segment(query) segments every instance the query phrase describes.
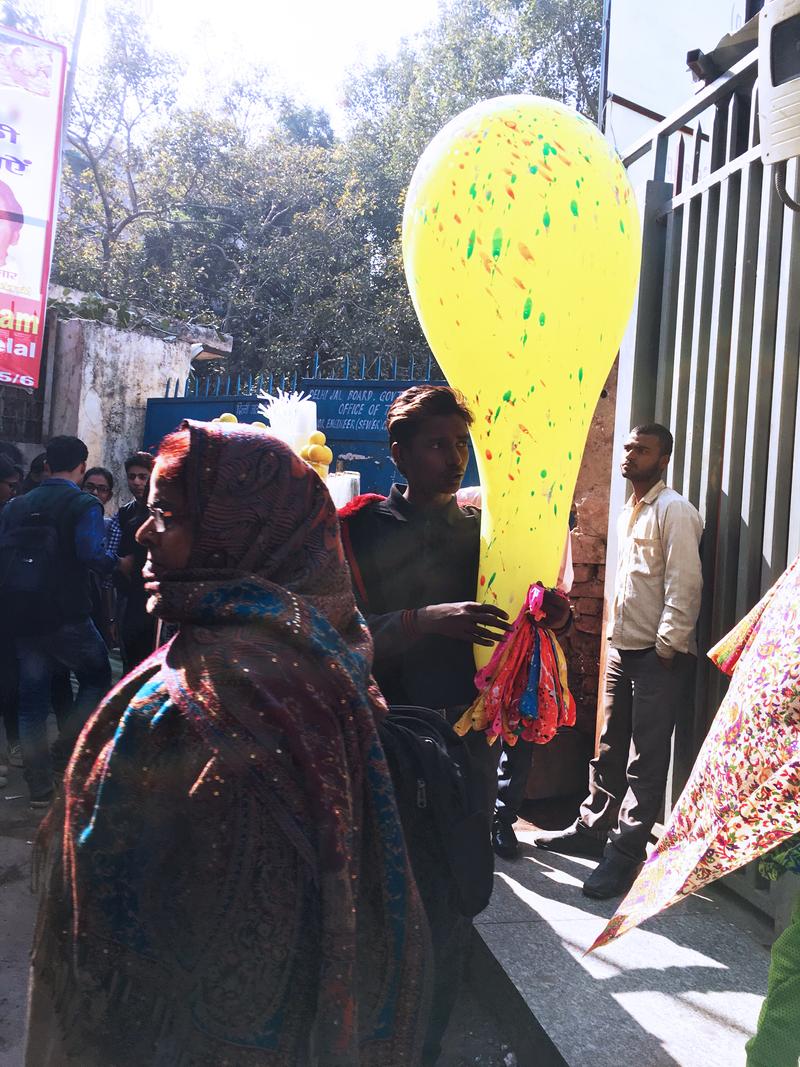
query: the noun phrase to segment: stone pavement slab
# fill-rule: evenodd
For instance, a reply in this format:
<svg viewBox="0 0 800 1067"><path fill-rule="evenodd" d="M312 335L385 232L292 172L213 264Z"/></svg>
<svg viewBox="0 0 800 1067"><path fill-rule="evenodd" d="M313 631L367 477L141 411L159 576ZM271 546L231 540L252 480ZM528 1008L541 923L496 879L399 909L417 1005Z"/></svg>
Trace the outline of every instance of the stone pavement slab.
<svg viewBox="0 0 800 1067"><path fill-rule="evenodd" d="M599 902L582 896L581 884L596 862L534 849L530 833L521 832L521 857L514 862L496 861L495 890L490 906L475 922L481 942L476 950L495 966L494 986L501 968L507 978L506 998L516 1005L513 1041L522 1065L580 1067L744 1067L744 1045L754 1030L767 985L770 927L717 889L698 894L590 956L583 955L614 911L617 901ZM520 1005L527 1009L530 1024L526 1040L521 1039Z"/></svg>

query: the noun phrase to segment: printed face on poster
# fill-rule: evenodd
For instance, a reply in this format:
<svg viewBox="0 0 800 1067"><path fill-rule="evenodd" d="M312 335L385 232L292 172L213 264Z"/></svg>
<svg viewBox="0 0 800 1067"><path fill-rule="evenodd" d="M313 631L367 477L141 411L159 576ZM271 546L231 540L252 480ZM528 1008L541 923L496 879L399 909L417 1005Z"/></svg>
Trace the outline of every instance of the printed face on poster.
<svg viewBox="0 0 800 1067"><path fill-rule="evenodd" d="M0 27L0 383L35 388L39 382L45 309L56 208L66 55L63 47Z"/></svg>

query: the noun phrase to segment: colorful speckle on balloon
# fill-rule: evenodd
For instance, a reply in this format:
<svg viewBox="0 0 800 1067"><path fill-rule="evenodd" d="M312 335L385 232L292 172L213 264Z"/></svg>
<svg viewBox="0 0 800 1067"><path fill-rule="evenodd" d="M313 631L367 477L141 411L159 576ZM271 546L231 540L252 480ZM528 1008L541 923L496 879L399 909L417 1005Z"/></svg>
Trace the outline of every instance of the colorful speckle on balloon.
<svg viewBox="0 0 800 1067"><path fill-rule="evenodd" d="M494 414L494 421L496 421L499 416L501 412L501 408L502 407L498 406Z"/></svg>
<svg viewBox="0 0 800 1067"><path fill-rule="evenodd" d="M518 243L519 252L526 261L534 262L534 258L528 247L522 242Z"/></svg>
<svg viewBox="0 0 800 1067"><path fill-rule="evenodd" d="M473 182L469 190L469 194L473 200L477 197L477 192L476 183Z"/></svg>
<svg viewBox="0 0 800 1067"><path fill-rule="evenodd" d="M485 575L481 575L480 578L480 585L484 587L486 583L486 579Z"/></svg>
<svg viewBox="0 0 800 1067"><path fill-rule="evenodd" d="M584 373L583 369L581 366L578 371L578 378L579 382L583 382Z"/></svg>
<svg viewBox="0 0 800 1067"><path fill-rule="evenodd" d="M543 216L543 223L545 228L549 228L551 220L550 212L546 210Z"/></svg>
<svg viewBox="0 0 800 1067"><path fill-rule="evenodd" d="M533 175L537 174L538 172L538 166L532 164L529 168L529 172Z"/></svg>
<svg viewBox="0 0 800 1067"><path fill-rule="evenodd" d="M556 156L558 154L555 148L546 142L543 147L543 153L545 157L552 155Z"/></svg>
<svg viewBox="0 0 800 1067"><path fill-rule="evenodd" d="M498 228L494 231L492 242L492 255L495 260L499 257L502 251L503 238L502 229Z"/></svg>
<svg viewBox="0 0 800 1067"><path fill-rule="evenodd" d="M529 296L525 301L523 308L523 319L529 319L532 311L532 300Z"/></svg>
<svg viewBox="0 0 800 1067"><path fill-rule="evenodd" d="M472 256L474 249L476 237L476 231L472 230L469 237L468 242L467 251L466 255L468 260Z"/></svg>
<svg viewBox="0 0 800 1067"><path fill-rule="evenodd" d="M496 576L496 572L493 572L488 581L487 587L487 591L490 589L495 580Z"/></svg>
<svg viewBox="0 0 800 1067"><path fill-rule="evenodd" d="M623 220L620 219L619 222L620 231L624 234L625 233L625 229Z"/></svg>
<svg viewBox="0 0 800 1067"><path fill-rule="evenodd" d="M578 217L578 205L576 201L572 200L570 204L570 209L574 217Z"/></svg>
<svg viewBox="0 0 800 1067"><path fill-rule="evenodd" d="M544 326L546 321L546 317L544 312L541 312L539 318L539 322L540 326Z"/></svg>
<svg viewBox="0 0 800 1067"><path fill-rule="evenodd" d="M502 397L503 401L507 403L511 401L512 397L512 390L507 390Z"/></svg>
<svg viewBox="0 0 800 1067"><path fill-rule="evenodd" d="M547 476L547 470L543 468L540 472L540 477L542 478L546 478Z"/></svg>
<svg viewBox="0 0 800 1067"><path fill-rule="evenodd" d="M488 449L485 450L485 455L487 460L491 461L493 457L492 452Z"/></svg>

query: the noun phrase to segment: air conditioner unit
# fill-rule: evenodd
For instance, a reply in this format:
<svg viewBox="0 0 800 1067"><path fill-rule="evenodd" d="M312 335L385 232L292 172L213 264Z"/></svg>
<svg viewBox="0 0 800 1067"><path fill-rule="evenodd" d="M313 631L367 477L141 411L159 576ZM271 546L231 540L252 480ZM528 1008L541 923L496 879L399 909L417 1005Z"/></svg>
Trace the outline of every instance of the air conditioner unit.
<svg viewBox="0 0 800 1067"><path fill-rule="evenodd" d="M800 0L768 0L759 16L759 73L758 86L760 135L763 162L771 164L779 163L800 155Z"/></svg>

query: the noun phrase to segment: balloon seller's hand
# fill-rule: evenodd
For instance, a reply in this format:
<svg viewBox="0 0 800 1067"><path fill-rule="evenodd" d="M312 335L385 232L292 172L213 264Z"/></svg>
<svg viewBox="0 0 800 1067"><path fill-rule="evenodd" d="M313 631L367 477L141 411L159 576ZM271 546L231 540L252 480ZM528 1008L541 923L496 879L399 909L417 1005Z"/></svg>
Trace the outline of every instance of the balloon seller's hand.
<svg viewBox="0 0 800 1067"><path fill-rule="evenodd" d="M466 642L490 647L501 639L504 633L511 629L506 611L492 605L472 602L463 602L434 605L418 609L417 620L421 634L437 634Z"/></svg>
<svg viewBox="0 0 800 1067"><path fill-rule="evenodd" d="M542 607L545 613L545 617L540 623L548 629L559 630L565 626L570 621L570 601L565 595L554 589L545 589Z"/></svg>

